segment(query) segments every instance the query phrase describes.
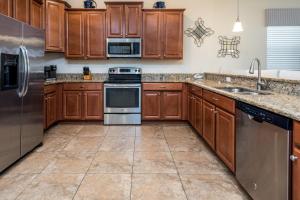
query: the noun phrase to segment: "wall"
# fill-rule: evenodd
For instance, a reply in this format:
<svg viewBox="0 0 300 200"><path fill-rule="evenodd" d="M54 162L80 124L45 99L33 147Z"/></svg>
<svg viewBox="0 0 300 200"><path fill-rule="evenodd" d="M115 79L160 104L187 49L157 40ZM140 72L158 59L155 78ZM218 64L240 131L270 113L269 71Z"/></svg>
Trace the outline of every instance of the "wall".
<svg viewBox="0 0 300 200"><path fill-rule="evenodd" d="M65 60L62 54L47 54L47 60L46 64L58 64L58 73L81 73L82 67L86 65L90 67L93 73L107 72L107 68L117 66L137 66L142 67L145 73L188 73L211 72L227 72L244 73L249 67L251 60L255 57L260 58L265 66L266 34L264 23L264 9L278 7L300 7L300 0L240 0L241 13L240 15L245 31L240 34L234 34L232 31L233 24L236 19L236 0L166 0L167 8L186 8L184 20L184 29L193 26L195 20L199 17L203 18L206 26L212 28L216 34L205 39L203 44L200 48L196 46L191 38L184 36L184 59L177 61L141 60L117 60L91 61ZM241 35L241 42L239 49L241 52L239 60L230 57L222 58L217 58L217 53L219 48L218 35L230 36L237 35ZM74 7L82 7L84 0L67 0ZM155 0L144 0L144 8L151 8ZM98 8L105 8L104 1L97 0L98 4ZM271 72L271 74L277 74L277 72Z"/></svg>

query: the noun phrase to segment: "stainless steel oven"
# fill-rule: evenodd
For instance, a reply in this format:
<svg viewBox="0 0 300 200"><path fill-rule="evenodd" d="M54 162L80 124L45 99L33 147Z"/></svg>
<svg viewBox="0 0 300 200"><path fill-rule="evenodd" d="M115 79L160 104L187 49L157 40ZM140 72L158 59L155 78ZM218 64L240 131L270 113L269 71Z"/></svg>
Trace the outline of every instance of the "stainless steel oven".
<svg viewBox="0 0 300 200"><path fill-rule="evenodd" d="M139 68L111 68L109 71L109 79L105 82L104 87L104 124L141 124L141 73Z"/></svg>
<svg viewBox="0 0 300 200"><path fill-rule="evenodd" d="M141 58L141 38L107 38L107 57L110 58Z"/></svg>

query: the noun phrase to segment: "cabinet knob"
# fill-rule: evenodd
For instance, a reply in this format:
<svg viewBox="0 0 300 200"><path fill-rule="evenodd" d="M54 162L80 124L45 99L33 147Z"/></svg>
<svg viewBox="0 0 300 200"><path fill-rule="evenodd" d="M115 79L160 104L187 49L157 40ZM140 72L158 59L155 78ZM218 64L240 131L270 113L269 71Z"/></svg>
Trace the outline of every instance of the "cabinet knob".
<svg viewBox="0 0 300 200"><path fill-rule="evenodd" d="M219 99L215 98L212 99L215 101L219 101Z"/></svg>
<svg viewBox="0 0 300 200"><path fill-rule="evenodd" d="M294 155L291 155L290 158L291 161L294 162L298 160L298 157Z"/></svg>

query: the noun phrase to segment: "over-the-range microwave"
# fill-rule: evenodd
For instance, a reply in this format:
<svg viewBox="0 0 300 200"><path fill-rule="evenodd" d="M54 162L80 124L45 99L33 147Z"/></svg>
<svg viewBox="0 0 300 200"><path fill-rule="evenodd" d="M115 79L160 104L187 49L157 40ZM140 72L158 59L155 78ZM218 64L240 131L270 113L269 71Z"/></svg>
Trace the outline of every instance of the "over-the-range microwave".
<svg viewBox="0 0 300 200"><path fill-rule="evenodd" d="M141 38L107 38L107 57L110 58L141 58Z"/></svg>

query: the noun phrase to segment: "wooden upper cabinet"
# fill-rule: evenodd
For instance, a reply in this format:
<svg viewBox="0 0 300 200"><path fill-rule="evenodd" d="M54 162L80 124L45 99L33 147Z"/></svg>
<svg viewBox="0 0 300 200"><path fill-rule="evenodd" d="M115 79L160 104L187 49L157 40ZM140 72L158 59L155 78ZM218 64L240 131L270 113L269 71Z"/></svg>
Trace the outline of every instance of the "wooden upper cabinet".
<svg viewBox="0 0 300 200"><path fill-rule="evenodd" d="M203 137L204 139L209 145L212 149L215 149L215 106L211 104L206 101L203 101Z"/></svg>
<svg viewBox="0 0 300 200"><path fill-rule="evenodd" d="M84 93L83 91L84 103L83 101L84 108L83 119L86 120L99 120L103 119L103 96L102 91L85 91Z"/></svg>
<svg viewBox="0 0 300 200"><path fill-rule="evenodd" d="M161 95L159 91L143 91L142 110L142 115L144 120L160 120L161 116Z"/></svg>
<svg viewBox="0 0 300 200"><path fill-rule="evenodd" d="M125 12L125 37L141 37L142 19L142 4L125 4L125 8L124 6Z"/></svg>
<svg viewBox="0 0 300 200"><path fill-rule="evenodd" d="M105 41L106 35L106 30L105 26L106 22L105 21L106 15L104 11L94 11L90 11L86 13L86 57L89 58L93 59L100 58L105 58L106 56L106 39Z"/></svg>
<svg viewBox="0 0 300 200"><path fill-rule="evenodd" d="M51 0L46 0L46 25L46 51L59 52L64 52L65 48L65 5L66 4Z"/></svg>
<svg viewBox="0 0 300 200"><path fill-rule="evenodd" d="M299 191L300 185L300 122L294 122L294 131L293 136L294 134L293 145L293 155L297 157L298 159L293 162L293 184L293 200L300 200L300 189Z"/></svg>
<svg viewBox="0 0 300 200"><path fill-rule="evenodd" d="M163 56L167 59L181 59L183 56L183 11L166 11L164 12L163 13L163 34L164 52Z"/></svg>
<svg viewBox="0 0 300 200"><path fill-rule="evenodd" d="M0 3L0 13L4 15L6 15L12 17L13 15L13 0L1 0Z"/></svg>
<svg viewBox="0 0 300 200"><path fill-rule="evenodd" d="M107 36L110 37L123 37L123 25L124 9L124 5L122 4L113 4L107 6Z"/></svg>
<svg viewBox="0 0 300 200"><path fill-rule="evenodd" d="M44 7L43 0L31 0L31 11L30 24L34 27L41 29L45 28L44 27Z"/></svg>
<svg viewBox="0 0 300 200"><path fill-rule="evenodd" d="M162 92L162 104L161 108L162 118L166 120L178 120L182 119L182 92Z"/></svg>
<svg viewBox="0 0 300 200"><path fill-rule="evenodd" d="M66 14L66 49L65 56L68 58L84 58L85 56L85 41L84 43L85 35L85 30L84 32L85 26L85 13L81 11L67 11Z"/></svg>
<svg viewBox="0 0 300 200"><path fill-rule="evenodd" d="M161 28L161 12L159 11L155 11L152 10L148 11L143 11L143 58L150 58L159 59L162 57Z"/></svg>
<svg viewBox="0 0 300 200"><path fill-rule="evenodd" d="M218 155L230 169L233 173L235 170L235 116L227 112L222 110L223 109L216 108L216 152Z"/></svg>
<svg viewBox="0 0 300 200"><path fill-rule="evenodd" d="M13 17L18 20L23 22L26 23L30 24L30 0L13 0Z"/></svg>

